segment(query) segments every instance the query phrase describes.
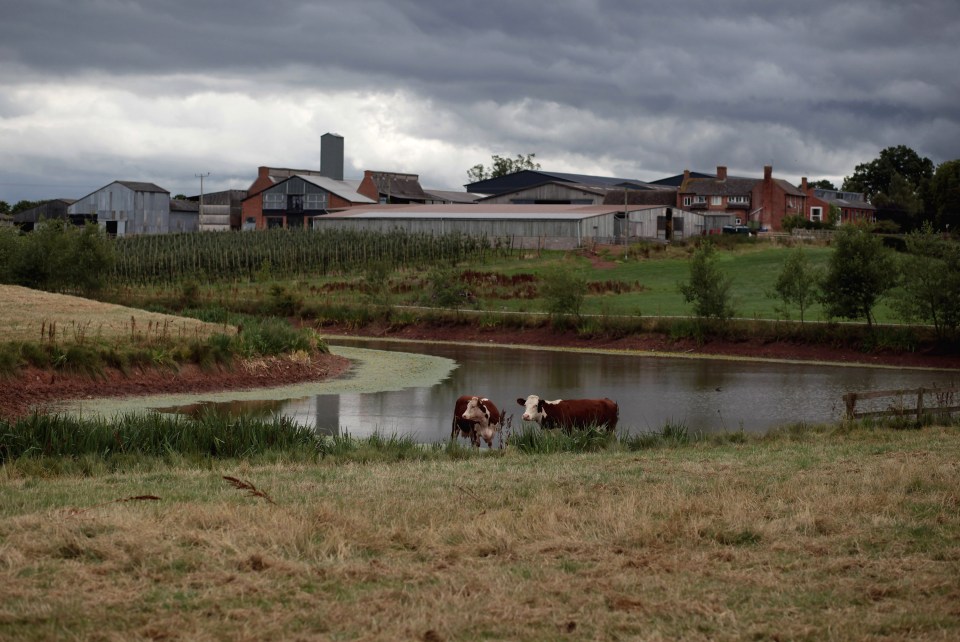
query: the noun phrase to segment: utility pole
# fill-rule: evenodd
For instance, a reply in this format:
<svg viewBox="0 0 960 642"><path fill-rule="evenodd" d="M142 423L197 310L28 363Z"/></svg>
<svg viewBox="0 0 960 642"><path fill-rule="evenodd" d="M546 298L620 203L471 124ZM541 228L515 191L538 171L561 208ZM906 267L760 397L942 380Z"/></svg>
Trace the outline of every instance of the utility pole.
<svg viewBox="0 0 960 642"><path fill-rule="evenodd" d="M209 176L210 172L205 173L195 174L195 177L200 177L200 194L199 207L198 226L201 231L203 230L203 225L205 221L204 215L203 202L203 198L204 194L203 185L204 178Z"/></svg>

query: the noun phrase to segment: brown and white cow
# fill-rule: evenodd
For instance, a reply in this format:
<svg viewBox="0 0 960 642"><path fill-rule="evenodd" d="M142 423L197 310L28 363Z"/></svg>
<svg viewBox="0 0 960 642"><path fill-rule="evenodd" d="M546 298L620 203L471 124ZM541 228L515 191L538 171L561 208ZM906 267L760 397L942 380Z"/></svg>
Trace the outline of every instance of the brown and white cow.
<svg viewBox="0 0 960 642"><path fill-rule="evenodd" d="M456 400L451 436L455 436L459 430L460 436L469 438L472 445L479 448L481 437L492 449L493 437L500 430L501 416L499 410L493 402L486 398L476 396L464 395Z"/></svg>
<svg viewBox="0 0 960 642"><path fill-rule="evenodd" d="M619 410L617 403L609 399L580 399L547 401L536 395L529 395L526 399L517 398L518 405L524 406L523 421L536 422L543 428L562 428L566 430L595 426L604 427L611 432L615 431L618 420Z"/></svg>

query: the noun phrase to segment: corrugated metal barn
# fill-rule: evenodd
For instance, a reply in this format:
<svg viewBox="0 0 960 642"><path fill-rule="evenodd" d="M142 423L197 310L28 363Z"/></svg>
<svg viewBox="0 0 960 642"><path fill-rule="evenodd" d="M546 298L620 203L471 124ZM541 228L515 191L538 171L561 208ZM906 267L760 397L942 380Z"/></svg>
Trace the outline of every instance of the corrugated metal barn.
<svg viewBox="0 0 960 642"><path fill-rule="evenodd" d="M703 216L664 206L627 206L599 205L447 205L388 205L359 207L315 217L312 222L315 229L334 228L384 232L399 229L414 233L446 234L453 233L509 239L512 247L539 247L547 249L573 249L591 243L611 244L624 243L642 238L666 238L666 225L658 236L657 221L671 219L676 230L676 221L691 217L700 217L700 228L693 222L680 224L681 229L702 229Z"/></svg>

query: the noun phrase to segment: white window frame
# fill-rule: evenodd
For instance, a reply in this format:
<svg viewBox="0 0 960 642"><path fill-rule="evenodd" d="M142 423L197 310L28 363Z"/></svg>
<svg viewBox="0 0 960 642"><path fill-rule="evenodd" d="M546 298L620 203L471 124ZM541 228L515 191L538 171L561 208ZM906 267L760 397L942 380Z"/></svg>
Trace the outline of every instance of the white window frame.
<svg viewBox="0 0 960 642"><path fill-rule="evenodd" d="M728 203L735 204L745 204L749 203L749 197L745 196L729 196L728 199Z"/></svg>
<svg viewBox="0 0 960 642"><path fill-rule="evenodd" d="M683 205L686 206L690 206L693 202L693 197L688 195L683 197Z"/></svg>
<svg viewBox="0 0 960 642"><path fill-rule="evenodd" d="M304 194L303 201L303 210L317 210L326 209L327 205L327 195L321 192L319 193L310 193Z"/></svg>
<svg viewBox="0 0 960 642"><path fill-rule="evenodd" d="M721 206L723 203L723 197L721 196L712 196L711 199L710 204L713 206Z"/></svg>
<svg viewBox="0 0 960 642"><path fill-rule="evenodd" d="M810 209L810 220L814 222L823 222L823 208L819 206L812 206Z"/></svg>
<svg viewBox="0 0 960 642"><path fill-rule="evenodd" d="M286 195L280 192L268 192L264 194L263 203L263 210L286 210Z"/></svg>
<svg viewBox="0 0 960 642"><path fill-rule="evenodd" d="M706 196L699 195L694 197L694 203L699 204L703 204L707 203Z"/></svg>

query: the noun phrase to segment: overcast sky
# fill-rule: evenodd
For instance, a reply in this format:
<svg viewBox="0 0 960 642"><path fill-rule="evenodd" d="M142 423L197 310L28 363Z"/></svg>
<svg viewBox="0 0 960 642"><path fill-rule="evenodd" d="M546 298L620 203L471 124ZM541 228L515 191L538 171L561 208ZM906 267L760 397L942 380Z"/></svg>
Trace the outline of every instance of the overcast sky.
<svg viewBox="0 0 960 642"><path fill-rule="evenodd" d="M725 164L733 175L762 176L763 165L773 165L775 176L796 181L802 176L840 180L888 146L904 144L937 163L960 157L960 8L958 0L772 2L765 0L643 2L639 0L215 0L0 0L0 200L79 198L115 180L151 181L173 193L198 194L203 173L205 191L249 187L261 165L319 170L321 134L332 131L345 137L346 178L360 178L364 169L419 173L423 187L462 189L468 168L498 155L534 154L544 169L651 180L689 170L710 172Z"/></svg>

